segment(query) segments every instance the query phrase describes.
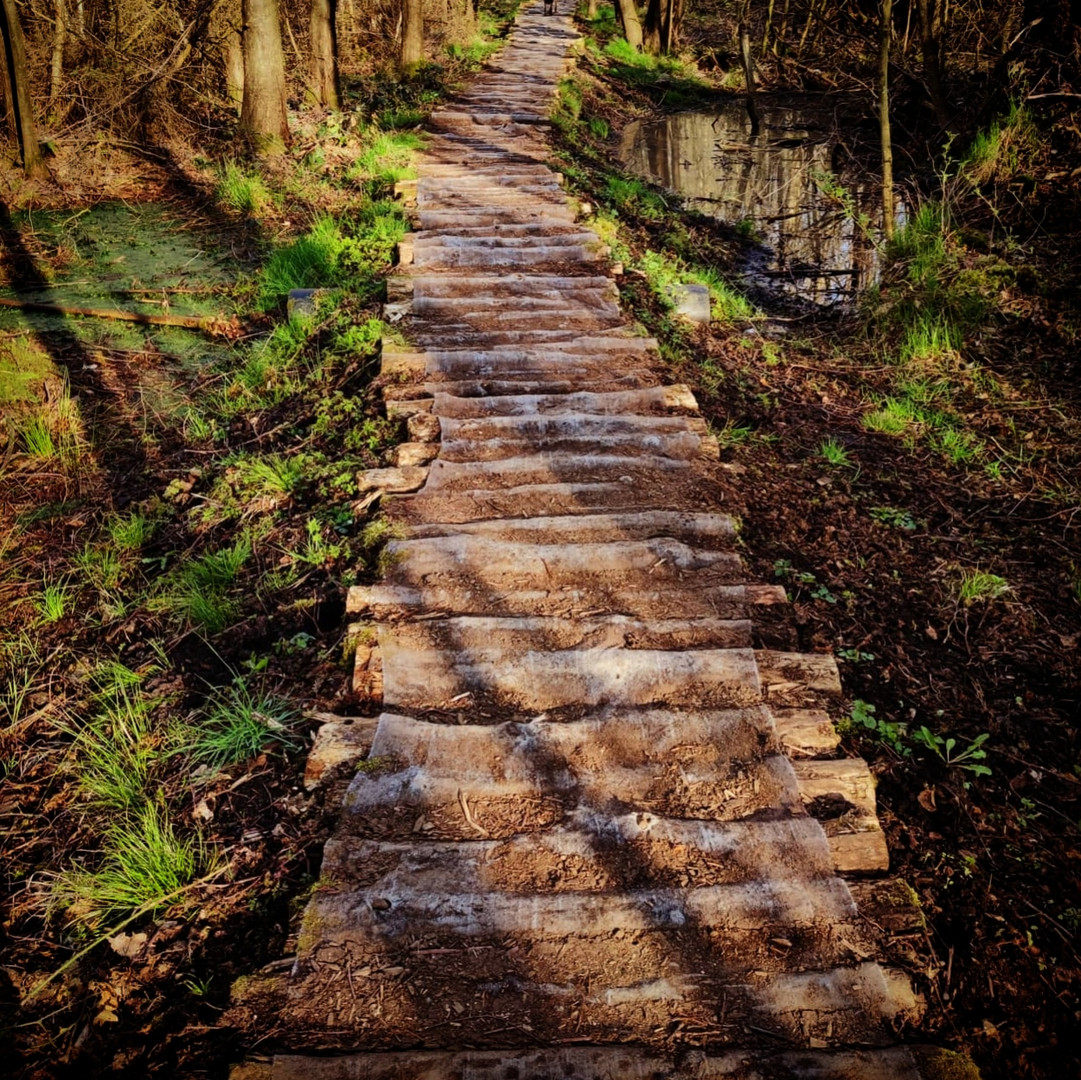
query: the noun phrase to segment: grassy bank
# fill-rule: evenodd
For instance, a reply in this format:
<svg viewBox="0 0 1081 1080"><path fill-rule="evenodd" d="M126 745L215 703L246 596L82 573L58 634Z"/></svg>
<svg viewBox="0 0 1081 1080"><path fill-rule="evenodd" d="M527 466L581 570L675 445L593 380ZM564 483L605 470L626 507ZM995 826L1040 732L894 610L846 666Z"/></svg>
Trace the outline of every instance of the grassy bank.
<svg viewBox="0 0 1081 1080"><path fill-rule="evenodd" d="M1076 713L1081 689L1073 660L1081 628L1081 544L1079 540L1081 403L1076 375L1078 232L1059 200L1056 178L1081 162L1081 147L1028 109L1008 105L979 130L945 148L921 183L920 207L887 251L883 282L845 317L798 315L784 303L747 305L733 271L743 244L754 242L749 224L711 222L681 207L679 199L623 172L614 158L615 137L628 120L656 109L665 88L698 78L688 59L664 69L605 41L602 16L567 87L557 117L562 167L621 263L623 302L660 341L671 379L690 383L721 441L728 511L740 515L745 558L757 579L785 584L796 615L787 646L832 652L840 662L845 690L844 752L866 757L879 780L879 810L890 841L892 870L916 890L929 920L927 941L896 942L894 961L912 971L930 1002L929 1036L973 1054L987 1077L1055 1077L1076 1071L1079 1059L1069 1037L1077 1016L1077 858L1081 789ZM708 331L673 320L666 296L673 280L709 283L715 319Z"/></svg>
<svg viewBox="0 0 1081 1080"><path fill-rule="evenodd" d="M352 647L343 624L345 586L374 578L386 530L372 501L358 495L357 472L385 463L403 433L383 415L370 382L378 368L383 282L408 223L392 192L424 138L413 125L495 46L489 36L406 82L355 83L347 114L295 116L294 151L261 167L209 148L178 148L142 190L156 205L57 206L53 212L5 210L8 294L152 316L183 314L197 325L184 328L6 310L0 330L0 621L0 840L5 854L1 1050L12 1075L222 1075L241 1052L237 1033L218 1024L234 979L287 952L293 922L317 876L322 842L336 810L300 786L306 751L321 720L358 710L351 696ZM307 310L288 313L283 300L294 289L321 290ZM131 196L141 181L118 178L115 193Z"/></svg>

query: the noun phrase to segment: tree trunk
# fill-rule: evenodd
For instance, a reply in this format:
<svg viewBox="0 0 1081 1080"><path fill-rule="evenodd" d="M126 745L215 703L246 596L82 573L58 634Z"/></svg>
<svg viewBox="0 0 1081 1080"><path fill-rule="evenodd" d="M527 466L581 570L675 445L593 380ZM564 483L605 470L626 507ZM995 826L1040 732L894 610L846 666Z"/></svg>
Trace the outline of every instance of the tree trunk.
<svg viewBox="0 0 1081 1080"><path fill-rule="evenodd" d="M0 0L0 30L2 34L8 80L9 97L25 173L28 177L43 178L49 174L41 153L29 95L29 84L24 41L15 0Z"/></svg>
<svg viewBox="0 0 1081 1080"><path fill-rule="evenodd" d="M413 71L424 61L424 37L423 0L402 0L403 8L403 23L400 60L401 69L407 74Z"/></svg>
<svg viewBox="0 0 1081 1080"><path fill-rule="evenodd" d="M246 134L257 153L279 153L290 141L287 118L286 93L283 52L277 0L243 0L244 87L240 121L240 130Z"/></svg>
<svg viewBox="0 0 1081 1080"><path fill-rule="evenodd" d="M228 99L239 116L242 110L244 91L244 55L241 31L234 27L228 31L226 39L225 72Z"/></svg>
<svg viewBox="0 0 1081 1080"><path fill-rule="evenodd" d="M587 20L594 20L597 18L598 10L598 0L588 0L586 16Z"/></svg>
<svg viewBox="0 0 1081 1080"><path fill-rule="evenodd" d="M642 47L645 52L654 56L660 55L662 48L661 40L663 0L649 0L642 29Z"/></svg>
<svg viewBox="0 0 1081 1080"><path fill-rule="evenodd" d="M311 71L313 92L318 104L333 110L341 109L338 69L336 27L336 0L312 0L310 28L312 59Z"/></svg>
<svg viewBox="0 0 1081 1080"><path fill-rule="evenodd" d="M925 84L939 123L944 128L949 124L951 116L943 85L937 15L937 3L933 0L917 0L921 45Z"/></svg>
<svg viewBox="0 0 1081 1080"><path fill-rule="evenodd" d="M761 48L764 55L768 49L773 20L775 4L775 0L768 0L768 3Z"/></svg>
<svg viewBox="0 0 1081 1080"><path fill-rule="evenodd" d="M883 233L888 241L894 236L894 221L895 211L893 181L893 164L889 108L889 65L892 23L892 0L881 0L879 36L880 49L878 86L879 94L879 114L882 166Z"/></svg>
<svg viewBox="0 0 1081 1080"><path fill-rule="evenodd" d="M50 71L50 92L49 99L50 109L55 109L56 103L60 95L63 78L63 66L64 50L67 33L67 14L64 4L64 0L55 0L54 7L54 31Z"/></svg>
<svg viewBox="0 0 1081 1080"><path fill-rule="evenodd" d="M749 28L746 23L742 23L739 28L740 55L744 71L747 93L747 109L751 122L751 138L757 137L760 132L760 116L757 104L753 56L752 55Z"/></svg>
<svg viewBox="0 0 1081 1080"><path fill-rule="evenodd" d="M636 5L634 0L617 0L617 8L626 41L636 50L641 50L643 45L643 31Z"/></svg>

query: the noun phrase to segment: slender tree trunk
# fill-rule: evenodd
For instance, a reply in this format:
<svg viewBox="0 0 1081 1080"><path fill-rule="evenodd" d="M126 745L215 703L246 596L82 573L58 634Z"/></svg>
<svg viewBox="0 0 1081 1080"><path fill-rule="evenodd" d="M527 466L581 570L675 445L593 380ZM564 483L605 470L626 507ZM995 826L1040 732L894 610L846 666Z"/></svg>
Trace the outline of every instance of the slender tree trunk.
<svg viewBox="0 0 1081 1080"><path fill-rule="evenodd" d="M921 54L923 63L925 84L939 123L944 128L950 123L951 115L944 89L941 66L940 45L937 21L937 3L933 0L917 0L921 42Z"/></svg>
<svg viewBox="0 0 1081 1080"><path fill-rule="evenodd" d="M55 0L54 7L54 31L50 71L50 94L49 99L50 109L54 109L60 94L63 78L63 66L64 50L67 34L67 14L63 0Z"/></svg>
<svg viewBox="0 0 1081 1080"><path fill-rule="evenodd" d="M754 64L752 53L749 26L745 23L741 23L739 29L739 36L740 52L745 78L747 94L747 109L751 122L751 137L757 137L760 132L760 116L757 104Z"/></svg>
<svg viewBox="0 0 1081 1080"><path fill-rule="evenodd" d="M661 47L664 54L670 54L678 47L680 26L682 18L682 0L664 0Z"/></svg>
<svg viewBox="0 0 1081 1080"><path fill-rule="evenodd" d="M9 97L25 173L28 177L43 178L49 174L41 153L29 93L29 83L24 41L15 0L0 0L0 30L2 34L8 80Z"/></svg>
<svg viewBox="0 0 1081 1080"><path fill-rule="evenodd" d="M789 26L790 4L790 0L784 0L784 4L780 29L774 39L774 54L777 55L780 46L782 46L786 40Z"/></svg>
<svg viewBox="0 0 1081 1080"><path fill-rule="evenodd" d="M879 36L879 118L882 166L883 232L888 241L893 238L895 210L893 179L893 163L889 107L889 66L892 25L892 0L881 0Z"/></svg>
<svg viewBox="0 0 1081 1080"><path fill-rule="evenodd" d="M313 91L318 104L337 111L341 106L338 67L336 27L336 0L312 0L310 26L312 60L311 71Z"/></svg>
<svg viewBox="0 0 1081 1080"><path fill-rule="evenodd" d="M403 71L408 73L416 69L424 60L424 37L423 0L403 0L403 25L400 58L400 65Z"/></svg>
<svg viewBox="0 0 1081 1080"><path fill-rule="evenodd" d="M244 89L239 128L247 135L257 153L276 153L289 144L283 50L277 0L243 0Z"/></svg>
<svg viewBox="0 0 1081 1080"><path fill-rule="evenodd" d="M642 47L645 52L654 56L660 55L662 47L661 42L662 8L664 0L649 0L642 29Z"/></svg>
<svg viewBox="0 0 1081 1080"><path fill-rule="evenodd" d="M761 48L764 55L769 45L775 6L775 0L768 0L767 12L766 17Z"/></svg>
<svg viewBox="0 0 1081 1080"><path fill-rule="evenodd" d="M597 18L598 10L598 0L588 0L586 19L593 20Z"/></svg>
<svg viewBox="0 0 1081 1080"><path fill-rule="evenodd" d="M227 96L238 116L242 110L244 91L244 56L242 36L240 29L234 27L228 31L226 39L225 67Z"/></svg>
<svg viewBox="0 0 1081 1080"><path fill-rule="evenodd" d="M643 45L643 34L641 22L634 0L617 0L617 8L626 41L636 50L641 50Z"/></svg>

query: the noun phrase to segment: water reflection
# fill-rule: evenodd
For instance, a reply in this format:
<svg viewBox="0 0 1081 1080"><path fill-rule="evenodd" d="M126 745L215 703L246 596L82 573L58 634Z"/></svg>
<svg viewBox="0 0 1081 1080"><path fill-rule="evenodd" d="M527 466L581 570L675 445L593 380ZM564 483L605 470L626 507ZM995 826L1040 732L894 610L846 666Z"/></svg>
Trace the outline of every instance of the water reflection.
<svg viewBox="0 0 1081 1080"><path fill-rule="evenodd" d="M748 218L763 241L743 269L750 283L825 305L844 303L876 279L878 228L862 229L838 198L823 191L823 177L834 170L838 142L828 114L786 104L760 102L761 131L752 137L750 119L742 103L735 102L716 111L677 113L660 121L631 123L623 133L620 154L628 168L684 195L689 203L703 212L734 224ZM878 186L868 180L844 177L844 184L852 200L850 208L878 223L881 217Z"/></svg>

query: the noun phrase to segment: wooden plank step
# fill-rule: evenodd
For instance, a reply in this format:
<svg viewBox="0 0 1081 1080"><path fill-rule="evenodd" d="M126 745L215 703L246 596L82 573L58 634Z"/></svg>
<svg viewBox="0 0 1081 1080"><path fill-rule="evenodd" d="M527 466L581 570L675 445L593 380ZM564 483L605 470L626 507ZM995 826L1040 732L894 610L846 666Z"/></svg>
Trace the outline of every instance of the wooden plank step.
<svg viewBox="0 0 1081 1080"><path fill-rule="evenodd" d="M922 1080L941 1080L946 1074L921 1073L909 1048L895 1047L871 1050L783 1050L741 1047L723 1052L681 1051L677 1054L663 1050L623 1045L612 1047L559 1047L488 1051L474 1050L456 1052L417 1050L404 1053L368 1053L337 1057L277 1056L265 1076L236 1077L232 1080L505 1080L509 1077L531 1080L652 1080L693 1076L695 1080Z"/></svg>
<svg viewBox="0 0 1081 1080"><path fill-rule="evenodd" d="M509 519L490 519L452 525L436 523L409 524L404 526L408 539L428 539L447 536L468 536L498 539L502 542L552 543L571 544L673 538L702 545L729 546L735 537L735 522L729 514L709 512L648 510L635 512L622 512Z"/></svg>
<svg viewBox="0 0 1081 1080"><path fill-rule="evenodd" d="M755 589L773 587L748 587L740 585L705 585L699 581L675 582L666 587L641 588L635 584L598 586L581 585L558 588L514 588L493 592L491 588L464 579L423 584L417 587L402 585L354 586L348 591L347 610L354 614L368 614L380 621L407 618L424 612L429 618L439 613L460 614L548 615L576 619L599 613L650 617L662 610L672 617L714 616L718 618L739 619L754 618L754 605L764 602ZM821 740L812 743L808 737L819 729L815 721L807 721L807 732L794 734L794 746L807 745L815 747L812 756L824 752ZM778 603L776 595L769 595L765 602ZM837 739L825 749L833 750Z"/></svg>
<svg viewBox="0 0 1081 1080"><path fill-rule="evenodd" d="M690 587L703 587L731 581L741 573L741 558L734 552L699 549L667 536L636 540L561 542L555 536L549 544L540 533L521 541L466 533L387 542L387 550L395 564L391 570L392 583L419 586L439 583L442 577L465 577L474 590L489 587L494 596L508 589L575 588L585 591L602 583L660 587L664 583L694 574ZM699 576L696 571L713 571Z"/></svg>
<svg viewBox="0 0 1081 1080"><path fill-rule="evenodd" d="M619 889L684 888L745 883L789 873L798 879L832 878L832 865L820 825L810 817L726 822L676 820L644 812L612 814L603 818L583 807L547 832L518 834L505 840L473 839L459 843L418 839L403 843L351 838L329 840L324 851L322 877L333 890L364 888L374 896L392 891L400 880L413 889L478 894L499 891L510 894L555 893L610 893Z"/></svg>
<svg viewBox="0 0 1081 1080"><path fill-rule="evenodd" d="M641 390L604 393L542 394L507 396L491 399L457 398L445 393L435 393L434 411L438 416L449 418L478 418L496 416L522 416L568 414L618 415L622 414L651 415L673 410L698 413L697 402L688 387L680 384Z"/></svg>
<svg viewBox="0 0 1081 1080"><path fill-rule="evenodd" d="M683 651L697 649L748 649L751 644L750 620L719 619L715 617L638 619L618 614L569 619L545 616L456 616L378 626L379 644L386 660L397 651L456 650L473 661L497 663L500 656L541 650L610 649Z"/></svg>
<svg viewBox="0 0 1081 1080"><path fill-rule="evenodd" d="M703 708L747 705L760 699L760 686L753 651L746 649L704 649L682 652L648 649L588 648L556 651L478 650L473 654L448 651L407 649L388 641L383 644L383 696L387 704L413 708L441 707L463 695L509 708L538 712L549 709L617 703L642 706L657 704Z"/></svg>

